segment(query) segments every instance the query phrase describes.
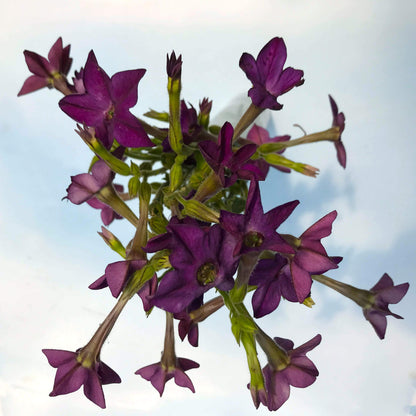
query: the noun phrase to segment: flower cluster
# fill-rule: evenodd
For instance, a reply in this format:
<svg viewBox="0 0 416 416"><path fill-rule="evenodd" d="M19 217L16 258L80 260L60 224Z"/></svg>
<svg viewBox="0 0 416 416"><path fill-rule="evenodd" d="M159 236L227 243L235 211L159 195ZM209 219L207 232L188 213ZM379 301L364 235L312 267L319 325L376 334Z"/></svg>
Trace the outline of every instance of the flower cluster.
<svg viewBox="0 0 416 416"><path fill-rule="evenodd" d="M105 227L100 234L105 243L122 258L103 267L105 273L88 286L92 290L105 289L116 299L115 305L87 344L75 352L51 349L43 350L51 366L57 369L51 397L77 391L83 384L86 397L99 406L106 407L102 385L121 382L120 377L101 360L102 348L126 304L137 294L141 299L145 313L150 315L155 307L165 311L166 321L163 351L159 362L141 367L136 373L152 384L161 396L169 379L195 393L195 388L187 372L200 366L189 358L177 357L175 347L175 322L180 339L187 339L194 348L199 345L199 325L222 307L228 308L232 332L238 343L243 345L249 366L250 380L248 386L255 406L265 405L269 410L278 410L289 398L290 386L304 388L312 384L318 376L318 370L306 354L321 343L320 333L296 349L292 340L278 337L271 338L262 330L257 320L276 311L282 299L311 306L313 282L317 281L354 300L360 307L380 338L385 338L387 315L402 318L389 310L389 304L399 302L408 291L408 282L396 286L386 273L371 290L358 289L332 279L323 274L338 267L343 257L329 255L321 240L330 235L338 212L334 210L323 216L298 236L282 232L282 227L300 203L296 200L286 202L264 212L259 184L267 179L270 166L287 173L293 171L316 178L318 169L305 163L292 161L282 154L287 148L322 141L330 141L335 145L338 162L346 168L346 152L341 137L345 128L345 117L331 96L332 124L325 130L293 139L288 134L272 137L266 129L253 123L262 111L283 109L279 97L304 83L303 71L289 67L284 68L287 55L284 39L275 37L262 48L256 59L249 53L242 53L239 65L253 85L247 93L252 102L235 127L229 121L220 126L210 124L211 100L204 98L199 102L199 110L181 98L182 55L167 55L168 100L169 112L150 110L144 116L165 123L165 127L155 126L134 115L131 111L138 101L138 85L146 73L145 68L119 72L110 77L99 65L94 52L90 52L83 68L75 72L72 84L67 77L72 62L69 45L64 48L60 37L52 47L47 59L33 52L23 52L32 75L24 83L18 96L46 87L55 88L65 96L58 102L62 111L78 123L76 132L94 154L88 172L72 176L64 198L77 205L84 203L100 211L103 224L109 227L114 219L126 219L132 226L132 237L125 245ZM114 182L117 174L128 179L128 189ZM268 361L262 366L257 352L260 347ZM127 203L131 200L139 201L137 213ZM251 309L245 306L251 298Z"/></svg>

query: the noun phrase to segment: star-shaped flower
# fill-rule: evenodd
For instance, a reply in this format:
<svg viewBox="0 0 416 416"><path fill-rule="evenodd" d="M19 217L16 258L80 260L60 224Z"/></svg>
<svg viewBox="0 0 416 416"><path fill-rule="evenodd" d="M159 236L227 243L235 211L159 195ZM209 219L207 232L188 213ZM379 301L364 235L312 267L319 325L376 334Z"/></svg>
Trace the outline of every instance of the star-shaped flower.
<svg viewBox="0 0 416 416"><path fill-rule="evenodd" d="M135 374L141 375L145 379L151 382L155 389L159 392L160 396L163 394L166 382L173 378L176 384L181 387L188 387L194 394L195 390L192 382L185 372L193 368L198 368L200 364L188 359L178 357L180 358L176 358L176 366L167 368L160 362L146 366L136 371Z"/></svg>
<svg viewBox="0 0 416 416"><path fill-rule="evenodd" d="M60 37L53 45L48 54L48 59L45 58L34 52L25 50L24 53L25 58L28 68L34 75L30 76L24 83L18 94L20 96L35 91L44 87L52 88L54 86L54 82L60 77L65 77L68 73L72 63L72 58L69 57L70 49L70 44L63 48L62 38Z"/></svg>
<svg viewBox="0 0 416 416"><path fill-rule="evenodd" d="M263 109L267 108L275 110L279 110L284 106L277 102L277 98L290 90L294 87L302 85L304 83L302 70L297 70L291 67L283 69L287 56L286 46L282 38L275 37L266 44L255 59L251 54L243 53L240 59L240 68L245 72L248 79L252 82L253 86L248 93L251 98L254 105Z"/></svg>
<svg viewBox="0 0 416 416"><path fill-rule="evenodd" d="M50 365L57 369L53 389L49 396L56 396L71 393L77 390L83 385L84 387L84 393L87 398L102 408L105 408L105 400L103 392L102 385L121 382L120 378L109 366L97 359L93 362L88 363L87 360L80 360L80 353L63 350L47 349L41 350L46 356Z"/></svg>
<svg viewBox="0 0 416 416"><path fill-rule="evenodd" d="M371 304L363 307L363 312L366 319L370 322L380 339L384 339L386 330L387 322L386 316L390 315L398 319L404 319L399 315L392 313L389 309L389 304L395 304L401 301L407 292L409 287L409 283L400 284L395 286L393 281L387 273L384 273L378 282L370 290L372 300Z"/></svg>
<svg viewBox="0 0 416 416"><path fill-rule="evenodd" d="M84 70L83 81L86 92L82 94L72 94L62 99L59 104L62 110L73 119L90 127L94 127L96 136L106 148L111 148L114 139L124 147L151 147L153 145L137 118L128 110L136 104L138 99L137 90L138 84L145 73L145 69L129 70L116 73L110 78L98 64L93 50L89 54Z"/></svg>
<svg viewBox="0 0 416 416"><path fill-rule="evenodd" d="M240 178L248 179L250 176L258 180L264 180L263 172L259 168L249 161L250 157L255 153L257 146L251 143L242 146L234 153L232 149L232 144L234 129L230 123L226 122L221 129L219 134L217 144L209 140L204 141L199 144L200 151L207 162L213 170L218 176L223 187L229 187Z"/></svg>
<svg viewBox="0 0 416 416"><path fill-rule="evenodd" d="M269 410L277 410L286 402L290 394L290 386L302 388L310 386L316 379L319 374L318 370L310 359L306 357L306 353L310 351L318 345L321 341L321 335L318 334L312 339L298 347L293 349L294 344L291 340L282 338L275 337L274 341L281 350L285 351L288 357L288 363L285 368L281 369L276 368L270 363L263 368L263 373L265 382L265 386L267 394L267 406Z"/></svg>
<svg viewBox="0 0 416 416"><path fill-rule="evenodd" d="M220 224L227 231L236 239L237 243L235 247L234 256L252 251L274 250L278 252L293 253L294 251L290 245L276 232L276 229L288 218L299 202L297 200L289 202L264 213L261 201L258 182L252 180L249 190L244 214L238 214L225 211L221 211Z"/></svg>
<svg viewBox="0 0 416 416"><path fill-rule="evenodd" d="M320 240L330 235L332 231L332 224L337 215L337 211L332 211L311 226L297 239L292 237L284 236L294 249L296 254L288 256L289 263L284 268L283 272L292 277L292 282L299 302L303 302L310 292L312 281L311 274L320 274L332 269L338 268L337 264L342 258L329 257Z"/></svg>
<svg viewBox="0 0 416 416"><path fill-rule="evenodd" d="M336 148L337 158L341 166L344 168L346 167L346 151L342 141L341 136L345 128L345 116L343 112L339 113L337 105L333 98L329 95L330 104L333 116L333 120L332 127L339 127L339 139L334 143Z"/></svg>
<svg viewBox="0 0 416 416"><path fill-rule="evenodd" d="M155 245L151 240L145 250L158 248L158 250L166 248L172 249L169 258L174 269L169 271L163 276L155 295L152 299L153 305L175 314L181 312L194 300L198 298L213 287L223 290L230 290L234 284L233 276L237 268L238 258L233 255L235 241L233 237L227 233L217 224L211 227L186 224L172 224L168 226L168 232L166 236L159 238Z"/></svg>

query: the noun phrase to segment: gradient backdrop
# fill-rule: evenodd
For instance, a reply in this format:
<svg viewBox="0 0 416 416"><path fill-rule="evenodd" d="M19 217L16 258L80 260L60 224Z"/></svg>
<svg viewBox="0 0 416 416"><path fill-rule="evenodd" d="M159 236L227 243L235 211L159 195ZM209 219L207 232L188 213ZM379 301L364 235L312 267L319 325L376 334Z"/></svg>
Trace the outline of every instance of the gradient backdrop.
<svg viewBox="0 0 416 416"><path fill-rule="evenodd" d="M200 348L177 342L177 354L198 361L202 367L189 373L196 387L196 395L169 382L163 398L134 370L159 360L163 341L163 313L154 313L146 320L138 299L130 302L104 347L102 359L118 372L124 384L104 386L108 409L102 411L78 393L49 399L55 371L48 365L41 348L76 349L85 344L114 303L108 291L92 292L86 287L103 273L106 264L118 260L96 234L101 225L98 212L87 206L74 206L63 200L70 176L86 171L91 154L73 131L75 124L57 108L58 93L45 90L19 98L15 97L28 73L22 52L25 48L45 56L59 35L72 46L73 70L84 65L89 49L94 49L99 63L109 74L126 69L147 68L139 87L138 116L150 108L164 110L167 106L165 58L172 49L183 55L183 97L195 105L205 95L214 100L213 114L220 114L230 102L244 107L244 97L250 85L237 63L243 51L255 55L272 36L284 36L288 50L288 65L304 70L306 83L281 98L284 109L262 120L278 133L298 137L303 133L292 124L299 123L308 133L328 128L332 120L327 95L331 93L346 116L346 129L343 136L348 158L345 172L337 163L332 144L316 144L288 150L287 157L319 167L322 173L316 179L274 171L261 189L266 209L293 199L302 200L284 231L298 233L335 208L338 212L331 237L325 241L329 254L345 256L340 268L329 276L368 289L387 271L397 284L408 281L412 284L403 302L391 308L406 320L389 319L386 340L380 341L358 307L350 301L315 284L313 294L316 304L312 309L284 302L273 315L262 319L261 324L271 335L292 338L297 346L321 332L323 343L310 354L321 373L315 384L305 390L293 389L289 401L278 411L278 415L339 416L400 416L412 413L410 405L415 405L416 350L415 279L416 258L415 133L415 43L416 3L412 0L330 0L185 1L104 0L36 1L2 2L0 38L0 125L1 141L0 164L0 280L0 416L83 416L236 415L245 416L269 414L265 408L255 410L246 386L249 378L244 351L237 346L230 331L227 313L223 309L200 327ZM133 234L129 225L118 221L109 228L125 242Z"/></svg>

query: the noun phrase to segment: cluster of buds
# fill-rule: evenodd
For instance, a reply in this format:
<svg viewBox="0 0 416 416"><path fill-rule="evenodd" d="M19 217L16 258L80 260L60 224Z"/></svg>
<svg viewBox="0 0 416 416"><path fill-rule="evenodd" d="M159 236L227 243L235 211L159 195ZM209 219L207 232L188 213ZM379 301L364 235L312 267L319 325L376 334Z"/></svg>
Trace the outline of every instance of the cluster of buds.
<svg viewBox="0 0 416 416"><path fill-rule="evenodd" d="M278 410L289 397L290 386L306 388L316 380L318 370L306 354L321 342L320 333L296 348L291 340L267 335L260 327L257 320L275 311L282 299L312 307L311 289L315 280L354 300L361 308L381 339L385 336L387 315L402 318L389 310L389 304L399 302L408 290L408 282L396 286L386 273L371 290L358 289L323 274L337 268L343 258L329 255L320 240L330 235L338 212L332 211L318 220L299 236L278 233L278 228L290 217L300 201L291 201L264 212L259 185L268 175L270 166L286 173L293 171L313 177L318 174L318 169L305 163L295 162L282 155L286 148L321 141L333 142L340 166L346 168L346 153L341 137L345 127L345 118L333 98L329 96L332 120L329 128L291 140L289 135L271 137L267 130L255 124L256 118L265 110L281 110L280 96L304 83L303 71L289 67L284 68L287 55L284 39L275 37L263 47L256 58L246 52L242 54L239 65L253 85L247 93L252 102L235 126L228 122L221 126L210 124L211 101L204 97L199 104L199 111L181 98L182 56L167 55L168 112L151 110L144 115L158 121L159 126L152 125L129 112L138 100L137 86L147 70L138 69L119 72L110 77L99 65L93 50L89 54L85 66L75 73L72 82L67 78L72 61L69 56L70 46L64 47L60 37L52 47L47 59L33 52L24 51L28 68L34 74L25 81L19 96L46 87L55 88L65 96L58 102L62 111L77 122L77 132L94 155L88 172L72 176L65 198L75 204L86 203L100 211L103 224L108 227L114 220L126 219L132 226L132 239L124 244L104 226L99 234L110 248L121 256L121 260L106 266L104 274L88 286L94 290L107 289L116 300L114 307L86 345L74 352L52 349L43 350L49 362L57 371L51 396L71 393L83 386L86 397L99 406L106 407L102 385L122 382L117 373L101 361L102 347L127 302L138 294L148 315L156 307L166 312L165 341L160 361L137 370L136 374L151 382L161 396L167 381L173 378L176 384L194 391L194 385L186 372L200 365L190 359L177 357L175 349L175 321L182 341L186 338L193 347L198 347L199 324L221 308L228 308L232 333L246 353L250 375L248 386L256 409L262 404L270 410ZM128 190L115 183L116 175L128 177ZM260 347L268 361L262 367L258 354ZM130 208L127 201L137 201L137 210Z"/></svg>

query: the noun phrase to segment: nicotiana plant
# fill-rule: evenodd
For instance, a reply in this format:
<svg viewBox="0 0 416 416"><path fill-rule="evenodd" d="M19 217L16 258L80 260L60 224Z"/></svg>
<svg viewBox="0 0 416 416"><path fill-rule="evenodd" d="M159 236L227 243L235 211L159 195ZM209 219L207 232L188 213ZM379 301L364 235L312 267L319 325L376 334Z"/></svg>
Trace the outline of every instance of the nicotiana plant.
<svg viewBox="0 0 416 416"><path fill-rule="evenodd" d="M221 308L228 308L232 334L246 352L249 372L248 388L256 409L262 404L270 410L278 410L290 396L290 386L304 388L315 382L318 370L306 354L321 343L320 333L296 348L291 340L265 334L257 320L277 310L282 299L311 307L313 283L318 282L351 299L360 306L380 339L385 337L387 316L402 318L390 311L389 305L398 303L408 291L409 283L395 285L387 273L369 290L359 289L326 276L328 271L338 268L342 257L328 255L321 240L330 235L338 212L331 211L309 227L299 236L279 233L278 229L293 213L300 201L290 201L264 212L259 183L267 178L270 166L288 174L293 171L312 177L317 177L318 169L307 164L293 161L282 155L287 148L322 141L329 141L335 146L337 158L342 167L346 168L346 153L342 138L346 118L330 95L328 100L333 118L328 129L294 139L287 135L271 137L268 131L255 123L257 117L266 110L281 110L280 96L304 83L304 71L285 66L287 55L284 39L276 36L266 44L255 58L249 53L242 54L239 64L252 85L248 92L251 103L235 126L228 122L221 126L210 124L211 100L202 98L197 109L181 98L182 57L174 52L167 56L168 112L151 110L143 116L158 121L156 126L136 116L130 110L137 104L139 83L145 75L145 68L119 72L110 77L99 64L93 50L89 53L85 66L68 78L71 65L70 46L64 47L60 37L45 58L33 52L24 51L27 65L32 74L23 84L19 96L47 87L63 93L58 106L77 123L76 132L94 154L88 172L72 176L65 198L75 204L86 203L100 211L103 224L108 227L114 220L124 219L131 223L132 237L124 244L104 226L99 234L105 242L121 259L104 267L104 274L88 286L94 290L106 289L116 299L114 307L86 345L74 351L43 349L49 364L57 369L51 396L71 393L83 386L85 396L100 407L106 408L102 385L122 382L117 373L101 360L102 348L125 305L138 294L146 315L156 307L166 312L165 340L160 361L138 369L135 373L152 383L161 396L168 380L173 379L177 385L196 391L187 371L199 367L199 363L175 355L175 322L179 337L198 347L199 324ZM115 182L117 176L128 177L128 191ZM257 348L263 351L267 361L261 365Z"/></svg>

